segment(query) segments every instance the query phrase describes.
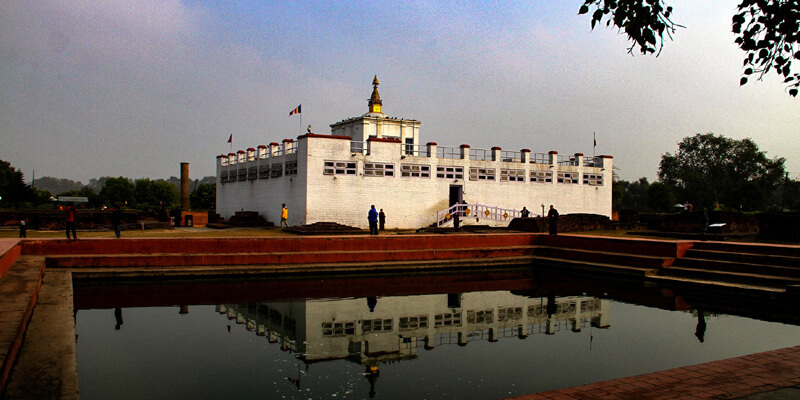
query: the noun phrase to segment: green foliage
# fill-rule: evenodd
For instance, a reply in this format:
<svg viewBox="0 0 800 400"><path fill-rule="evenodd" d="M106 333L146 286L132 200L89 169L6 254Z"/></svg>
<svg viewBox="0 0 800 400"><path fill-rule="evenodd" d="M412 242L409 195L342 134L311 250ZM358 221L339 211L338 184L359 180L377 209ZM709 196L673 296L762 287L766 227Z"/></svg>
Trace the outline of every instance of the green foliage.
<svg viewBox="0 0 800 400"><path fill-rule="evenodd" d="M800 83L800 73L791 73L792 59L800 59L800 2L781 0L743 0L738 7L738 13L732 17L732 30L737 35L735 42L746 54L743 64L743 76L740 81L741 85L747 84L749 75L758 74L759 80L773 68L789 87L788 93L792 96L797 96Z"/></svg>
<svg viewBox="0 0 800 400"><path fill-rule="evenodd" d="M758 74L759 81L772 68L784 79L790 96L797 96L800 85L800 73L791 73L792 59L800 59L800 2L781 0L742 0L732 20L732 30L737 35L735 42L746 54L743 65L744 70L739 85L747 84L749 75ZM684 27L675 23L670 19L673 9L661 0L586 0L579 10L579 14L588 14L591 7L595 8L591 18L592 29L607 16L606 26L612 25L625 32L633 45L628 49L631 53L637 46L642 54L653 54L657 46L659 54L663 47L665 34L671 39L677 27Z"/></svg>
<svg viewBox="0 0 800 400"><path fill-rule="evenodd" d="M139 207L156 207L161 206L168 208L177 203L179 199L179 195L178 191L173 184L163 180L158 180L154 181L147 178L142 178L135 181L134 195L136 203Z"/></svg>
<svg viewBox="0 0 800 400"><path fill-rule="evenodd" d="M672 7L664 5L661 0L586 0L579 10L579 14L587 14L592 6L595 10L592 14L591 23L592 29L607 16L606 27L612 24L625 33L633 44L627 51L632 52L637 46L642 54L653 54L658 46L659 54L663 46L663 37L665 33L671 38L677 27L683 27L671 21Z"/></svg>
<svg viewBox="0 0 800 400"><path fill-rule="evenodd" d="M76 191L81 190L84 186L81 182L77 182L69 179L64 179L45 176L36 179L33 185L38 189L46 190L54 194L58 194L69 191Z"/></svg>
<svg viewBox="0 0 800 400"><path fill-rule="evenodd" d="M648 201L648 205L652 211L661 212L669 212L673 210L673 207L676 202L676 199L671 187L660 182L653 182L649 187L647 191Z"/></svg>
<svg viewBox="0 0 800 400"><path fill-rule="evenodd" d="M674 155L667 153L662 156L658 174L660 181L672 188L679 201L688 201L695 205L711 207L720 203L746 210L765 210L769 198L782 182L785 160L781 158L769 159L751 139L736 140L708 133L684 138L679 144L678 152Z"/></svg>
<svg viewBox="0 0 800 400"><path fill-rule="evenodd" d="M211 210L215 209L216 201L216 183L202 183L190 194L190 200L191 208L197 210Z"/></svg>
<svg viewBox="0 0 800 400"><path fill-rule="evenodd" d="M135 187L134 183L129 179L121 176L116 178L110 177L105 177L105 182L99 194L100 200L107 205L113 205L118 204L132 206L136 204L134 195Z"/></svg>
<svg viewBox="0 0 800 400"><path fill-rule="evenodd" d="M650 185L647 179L643 177L634 182L622 181L618 181L614 182L612 189L613 208L618 211L621 210L630 210L649 211L648 190Z"/></svg>
<svg viewBox="0 0 800 400"><path fill-rule="evenodd" d="M22 172L16 169L8 162L0 160L0 207L8 207L10 206L19 207L21 203L34 201L35 195L31 187L24 182L24 176Z"/></svg>

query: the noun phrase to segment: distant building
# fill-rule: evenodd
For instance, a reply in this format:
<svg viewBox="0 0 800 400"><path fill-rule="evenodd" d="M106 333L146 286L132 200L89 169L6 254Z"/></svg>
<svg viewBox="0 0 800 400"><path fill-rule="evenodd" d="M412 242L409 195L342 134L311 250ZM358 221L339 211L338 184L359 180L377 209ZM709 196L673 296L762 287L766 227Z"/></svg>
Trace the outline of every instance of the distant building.
<svg viewBox="0 0 800 400"><path fill-rule="evenodd" d="M524 206L536 215L542 205L554 204L560 213L587 213L612 216L612 156L586 157L582 154L560 155L555 151L535 153L525 147L519 150L475 149L465 144L455 147L440 146L434 142L420 143L420 121L386 116L383 112L376 76L366 114L331 124L331 134L308 133L301 136L217 157L217 213L228 219L238 210L255 211L273 223L280 221L281 203L289 207L289 225L329 222L364 228L368 227L367 212L372 204L386 213L386 229L415 229L446 221L449 207L458 202L476 204L461 219L464 224L477 223L498 226L507 224Z"/></svg>

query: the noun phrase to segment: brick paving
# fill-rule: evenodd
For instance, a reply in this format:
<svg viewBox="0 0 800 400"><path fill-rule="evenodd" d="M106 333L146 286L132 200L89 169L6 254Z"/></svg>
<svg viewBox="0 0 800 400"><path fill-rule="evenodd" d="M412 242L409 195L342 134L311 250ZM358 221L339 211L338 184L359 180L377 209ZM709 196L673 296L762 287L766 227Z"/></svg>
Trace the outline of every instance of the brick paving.
<svg viewBox="0 0 800 400"><path fill-rule="evenodd" d="M641 375L510 398L506 400L587 400L591 399L632 400L646 399L659 400L700 399L796 399L800 392L800 346L771 351Z"/></svg>

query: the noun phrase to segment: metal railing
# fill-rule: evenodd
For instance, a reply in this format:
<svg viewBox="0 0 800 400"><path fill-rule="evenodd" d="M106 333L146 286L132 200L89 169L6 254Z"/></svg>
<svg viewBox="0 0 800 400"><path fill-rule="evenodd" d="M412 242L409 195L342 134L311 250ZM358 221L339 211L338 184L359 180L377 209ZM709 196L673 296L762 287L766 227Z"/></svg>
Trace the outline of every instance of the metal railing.
<svg viewBox="0 0 800 400"><path fill-rule="evenodd" d="M506 221L510 221L511 219L520 217L520 210L504 208L480 204L456 204L443 211L438 211L436 217L437 228L450 221L457 215L462 220L469 218L473 218L477 220L482 218L491 220Z"/></svg>
<svg viewBox="0 0 800 400"><path fill-rule="evenodd" d="M477 161L492 161L492 151L487 149L475 149L469 148L469 159Z"/></svg>
<svg viewBox="0 0 800 400"><path fill-rule="evenodd" d="M461 159L461 152L460 148L456 147L442 146L437 146L436 153L436 158L451 159Z"/></svg>

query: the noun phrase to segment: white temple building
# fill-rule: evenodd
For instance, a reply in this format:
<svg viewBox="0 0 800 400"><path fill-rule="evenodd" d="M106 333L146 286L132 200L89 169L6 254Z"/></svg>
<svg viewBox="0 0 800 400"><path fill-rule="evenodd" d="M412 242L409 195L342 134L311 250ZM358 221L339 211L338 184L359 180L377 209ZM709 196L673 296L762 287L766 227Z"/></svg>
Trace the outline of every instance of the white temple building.
<svg viewBox="0 0 800 400"><path fill-rule="evenodd" d="M466 144L454 147L440 146L434 142L421 143L420 121L387 116L382 110L382 101L378 92L379 81L375 77L367 113L332 124L330 134L307 133L294 139L288 139L217 157L217 213L228 219L238 211L254 211L277 225L280 220L281 205L285 203L289 211L288 223L292 225L332 222L362 228L368 227L367 212L372 204L386 213L386 229L414 229L437 224L450 224L448 207L462 202L470 205L461 221L465 224L504 226L525 207L537 216L545 205L555 205L561 214L584 213L612 216L612 156L586 157L582 154L561 155L554 151L536 153L527 148L513 150L472 148Z"/></svg>

